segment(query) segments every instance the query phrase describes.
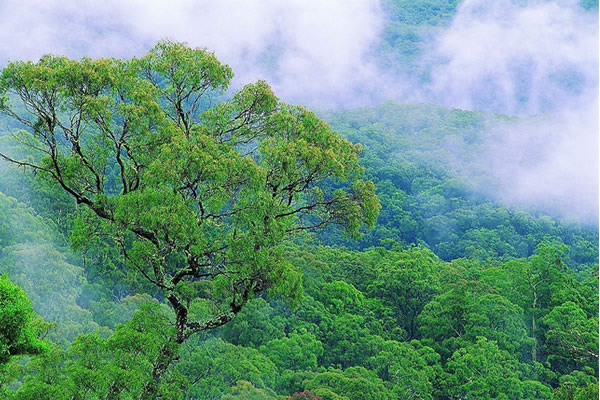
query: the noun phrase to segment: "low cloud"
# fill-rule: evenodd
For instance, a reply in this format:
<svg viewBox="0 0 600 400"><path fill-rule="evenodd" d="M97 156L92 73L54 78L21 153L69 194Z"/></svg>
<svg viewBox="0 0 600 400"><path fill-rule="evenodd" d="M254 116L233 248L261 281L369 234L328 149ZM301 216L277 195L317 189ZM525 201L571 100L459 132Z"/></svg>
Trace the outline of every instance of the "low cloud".
<svg viewBox="0 0 600 400"><path fill-rule="evenodd" d="M478 187L508 204L538 209L560 215L569 220L598 223L598 14L583 11L574 1L503 1L466 0L461 4L451 25L439 35L429 55L434 61L427 96L435 101L455 108L474 109L521 116L520 122L490 128L479 172L487 177L486 184Z"/></svg>
<svg viewBox="0 0 600 400"><path fill-rule="evenodd" d="M586 12L573 1L533 1L525 2L513 0L488 1L482 0L466 0L461 4L451 25L439 35L432 49L433 66L431 72L430 96L442 103L456 108L485 110L499 113L519 115L553 111L574 105L597 95L598 79L598 21L596 13Z"/></svg>
<svg viewBox="0 0 600 400"><path fill-rule="evenodd" d="M518 121L490 128L486 134L487 138L478 162L479 170L470 172L485 177L485 181L480 181L478 189L507 204L532 210L542 211L553 215L557 215L570 222L579 222L596 225L598 221L598 189L599 175L598 156L599 106L597 98L581 109L573 110L566 110L550 115L524 118ZM477 177L473 177L472 182L477 182Z"/></svg>
<svg viewBox="0 0 600 400"><path fill-rule="evenodd" d="M158 40L168 38L215 51L218 58L232 66L235 73L237 86L260 78L267 79L283 99L318 107L352 106L366 103L358 98L354 95L364 95L363 84L377 78L377 66L367 56L378 39L383 24L381 8L376 0L286 1L271 0L177 1L153 1L136 0L125 2L119 0L67 2L58 0L39 1L7 0L0 5L0 64L7 60L28 59L37 60L42 54L55 53L75 57L86 55L94 57L129 57L142 54Z"/></svg>
<svg viewBox="0 0 600 400"><path fill-rule="evenodd" d="M49 52L74 57L128 57L142 55L159 39L167 38L210 49L236 72L235 87L260 78L268 80L282 99L316 108L345 108L375 104L387 100L440 103L450 107L523 116L523 122L488 132L489 143L484 171L498 189L492 194L510 204L550 207L563 215L598 216L598 20L596 12L585 12L575 0L532 1L510 0L463 0L449 24L428 31L420 58L408 73L382 66L375 55L380 51L386 18L382 5L376 0L284 1L275 0L169 1L121 0L67 2L63 0L4 0L0 5L0 65L9 60L36 59Z"/></svg>

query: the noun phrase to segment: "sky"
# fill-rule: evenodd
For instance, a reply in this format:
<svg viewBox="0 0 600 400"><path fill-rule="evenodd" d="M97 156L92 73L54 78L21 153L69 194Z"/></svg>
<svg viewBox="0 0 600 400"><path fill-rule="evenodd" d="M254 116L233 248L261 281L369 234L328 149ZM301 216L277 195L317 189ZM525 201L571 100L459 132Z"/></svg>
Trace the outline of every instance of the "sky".
<svg viewBox="0 0 600 400"><path fill-rule="evenodd" d="M424 81L421 75L384 65L379 56L390 17L380 0L205 0L155 1L141 0L71 1L3 0L0 5L0 66L11 60L37 60L42 54L51 53L77 58L82 56L127 58L141 55L160 39L166 38L213 50L218 58L232 67L236 75L233 85L237 87L257 79L266 79L283 100L323 109L336 109L372 105L385 101L438 103L451 107L521 116L523 122L509 126L491 128L485 173L496 179L498 190L492 195L510 204L544 205L571 219L598 221L598 12L584 12L576 0L463 0L450 22L432 31L419 54L416 71L427 71L430 78Z"/></svg>
<svg viewBox="0 0 600 400"><path fill-rule="evenodd" d="M370 0L285 0L240 0L160 1L132 0L82 1L72 2L52 0L42 2L26 0L4 0L0 7L0 61L26 59L37 60L42 54L51 53L77 57L84 55L95 57L128 57L141 55L159 40L165 38L186 42L195 47L204 47L215 52L218 58L232 67L237 77L235 84L241 85L260 78L271 82L279 95L289 101L317 106L346 104L332 99L344 99L364 83L377 77L377 67L367 56L377 41L384 23L382 10L378 2Z"/></svg>

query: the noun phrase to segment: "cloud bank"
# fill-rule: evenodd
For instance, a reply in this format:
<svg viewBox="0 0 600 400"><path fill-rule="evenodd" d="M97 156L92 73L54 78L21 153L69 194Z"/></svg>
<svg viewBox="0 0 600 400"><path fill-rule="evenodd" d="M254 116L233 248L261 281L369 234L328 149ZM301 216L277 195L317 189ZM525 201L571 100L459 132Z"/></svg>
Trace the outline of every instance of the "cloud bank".
<svg viewBox="0 0 600 400"><path fill-rule="evenodd" d="M268 79L283 99L316 107L348 107L373 104L387 100L435 102L458 108L484 110L508 114L529 114L550 111L584 95L597 94L598 48L598 22L596 13L583 11L574 0L532 1L508 0L463 0L449 26L428 33L417 45L423 47L420 63L411 73L403 73L392 66L383 66L377 52L396 50L381 48L387 16L379 0L220 0L187 0L171 1L119 0L70 2L62 0L4 0L0 5L0 65L9 60L27 59L36 60L45 53L63 54L72 57L128 57L140 55L163 37L214 50L220 59L233 67L239 85L260 78ZM420 73L427 73L429 80L423 80Z"/></svg>
<svg viewBox="0 0 600 400"><path fill-rule="evenodd" d="M110 0L102 2L84 1L72 2L53 0L42 2L27 0L6 0L0 6L0 64L7 60L28 59L36 60L42 55L50 52L75 57L86 55L94 57L129 57L142 54L157 41L164 38L188 42L191 46L205 47L214 52L220 60L231 65L236 75L235 83L239 85L261 78L267 79L281 97L289 101L305 103L315 106L359 105L365 102L351 99L361 93L363 84L377 78L377 66L367 56L378 39L383 24L381 8L376 0L282 1L277 0L157 1L134 0L130 1Z"/></svg>
<svg viewBox="0 0 600 400"><path fill-rule="evenodd" d="M543 211L552 215L557 215L570 222L579 222L596 225L598 221L598 189L599 176L598 153L599 144L598 139L598 98L581 109L575 110L570 109L549 115L524 118L516 122L492 127L486 132L487 140L478 162L479 170L470 172L486 177L487 181L477 186L480 190L507 204L523 208ZM473 182L477 182L477 177L473 177Z"/></svg>
<svg viewBox="0 0 600 400"><path fill-rule="evenodd" d="M489 178L491 185L478 188L509 204L540 209L579 222L598 223L598 118L598 19L596 13L586 13L573 1L503 1L467 0L461 4L451 25L438 36L432 50L433 67L427 96L446 106L525 116L519 122L500 127L492 127L487 134L486 150L481 154L481 173Z"/></svg>
<svg viewBox="0 0 600 400"><path fill-rule="evenodd" d="M420 39L421 52L411 73L383 64L377 54L382 51L386 22L385 8L378 0L237 0L123 1L5 0L0 5L0 66L8 60L35 59L48 52L75 57L128 57L141 55L158 40L165 37L213 50L221 60L231 65L236 75L234 86L265 78L283 100L319 108L345 108L374 104L387 100L440 103L450 107L524 116L543 115L488 132L489 141L482 172L491 178L497 190L492 194L510 204L548 206L562 215L598 217L598 12L585 12L575 0L463 0L447 26L433 28Z"/></svg>
<svg viewBox="0 0 600 400"><path fill-rule="evenodd" d="M569 107L578 107L597 96L598 82L598 19L595 13L583 11L575 1L534 1L526 2L511 0L466 0L461 4L451 25L438 37L433 49L432 79L428 89L433 97L441 103L454 107L466 109L480 109L507 114L529 114L552 111Z"/></svg>

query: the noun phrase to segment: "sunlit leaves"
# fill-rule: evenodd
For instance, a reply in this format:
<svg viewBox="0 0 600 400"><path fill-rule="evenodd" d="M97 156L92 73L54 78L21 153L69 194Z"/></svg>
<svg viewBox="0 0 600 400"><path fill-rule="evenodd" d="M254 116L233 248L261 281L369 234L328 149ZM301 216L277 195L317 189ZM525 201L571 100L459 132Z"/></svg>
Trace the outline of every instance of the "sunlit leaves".
<svg viewBox="0 0 600 400"><path fill-rule="evenodd" d="M11 282L6 274L0 275L0 364L7 362L11 356L15 355L40 353L46 349L46 344L38 338L38 332L41 326L36 320L31 303L22 289Z"/></svg>

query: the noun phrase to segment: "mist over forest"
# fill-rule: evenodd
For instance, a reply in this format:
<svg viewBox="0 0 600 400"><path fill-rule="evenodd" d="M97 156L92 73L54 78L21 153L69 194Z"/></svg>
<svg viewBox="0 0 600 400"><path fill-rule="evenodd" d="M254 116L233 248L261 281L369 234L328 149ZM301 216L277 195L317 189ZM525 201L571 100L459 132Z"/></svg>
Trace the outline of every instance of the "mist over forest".
<svg viewBox="0 0 600 400"><path fill-rule="evenodd" d="M0 399L283 399L341 400L376 399L598 399L599 95L599 24L597 0L524 0L214 1L65 3L8 0L0 4L0 267Z"/></svg>

